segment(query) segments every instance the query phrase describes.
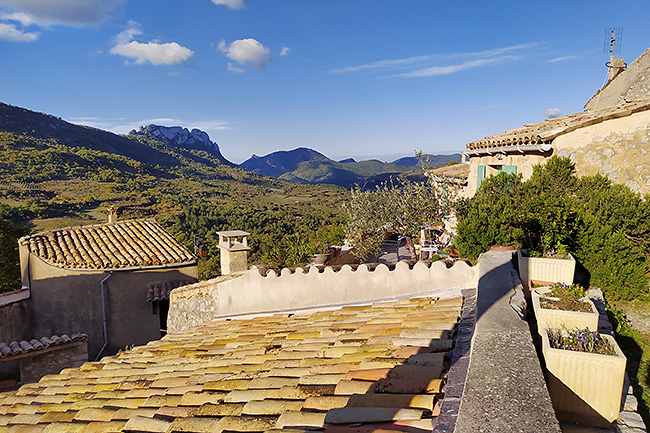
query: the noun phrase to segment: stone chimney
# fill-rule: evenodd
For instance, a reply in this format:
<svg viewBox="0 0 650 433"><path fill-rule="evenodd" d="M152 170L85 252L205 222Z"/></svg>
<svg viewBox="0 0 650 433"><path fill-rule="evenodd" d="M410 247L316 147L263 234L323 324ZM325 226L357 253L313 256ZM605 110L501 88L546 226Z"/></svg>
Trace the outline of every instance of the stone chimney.
<svg viewBox="0 0 650 433"><path fill-rule="evenodd" d="M247 260L247 253L250 249L247 244L247 237L250 233L238 230L231 231L221 231L216 233L219 235L219 247L221 251L221 270L222 275L227 275L235 273L244 272L248 269Z"/></svg>
<svg viewBox="0 0 650 433"><path fill-rule="evenodd" d="M610 62L607 63L608 71L608 81L612 80L621 72L627 67L622 57L616 57L610 56Z"/></svg>
<svg viewBox="0 0 650 433"><path fill-rule="evenodd" d="M108 221L109 223L113 223L117 222L117 208L113 206L111 206L108 210Z"/></svg>

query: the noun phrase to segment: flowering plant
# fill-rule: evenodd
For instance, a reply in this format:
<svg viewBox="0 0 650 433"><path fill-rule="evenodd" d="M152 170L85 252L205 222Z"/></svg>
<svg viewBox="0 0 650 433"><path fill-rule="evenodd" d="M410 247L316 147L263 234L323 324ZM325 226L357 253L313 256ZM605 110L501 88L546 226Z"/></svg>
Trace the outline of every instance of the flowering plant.
<svg viewBox="0 0 650 433"><path fill-rule="evenodd" d="M333 252L333 247L327 243L323 243L319 242L314 245L313 250L313 254L329 254Z"/></svg>
<svg viewBox="0 0 650 433"><path fill-rule="evenodd" d="M587 328L583 330L571 330L549 329L547 330L550 346L553 348L586 352L612 355L616 354L614 349L607 340L603 339L599 333L591 331Z"/></svg>
<svg viewBox="0 0 650 433"><path fill-rule="evenodd" d="M556 283L548 287L551 290L544 294L540 301L540 307L545 308L562 310L591 312L592 310L591 305L583 300L586 295L585 290L578 284Z"/></svg>
<svg viewBox="0 0 650 433"><path fill-rule="evenodd" d="M570 285L560 282L549 286L550 291L547 296L563 298L571 298L580 299L585 296L585 290L578 284L570 284Z"/></svg>

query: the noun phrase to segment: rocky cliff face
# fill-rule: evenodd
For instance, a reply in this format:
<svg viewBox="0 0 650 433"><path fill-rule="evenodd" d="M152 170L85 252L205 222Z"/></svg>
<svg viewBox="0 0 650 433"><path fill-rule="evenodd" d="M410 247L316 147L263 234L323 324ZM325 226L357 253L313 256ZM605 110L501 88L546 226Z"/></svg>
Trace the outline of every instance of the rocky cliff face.
<svg viewBox="0 0 650 433"><path fill-rule="evenodd" d="M174 145L183 148L208 151L224 162L232 164L224 158L220 151L218 144L212 141L207 133L198 129L190 129L179 126L170 127L151 124L144 126L140 126L138 130L131 130L128 135L144 135L151 139Z"/></svg>

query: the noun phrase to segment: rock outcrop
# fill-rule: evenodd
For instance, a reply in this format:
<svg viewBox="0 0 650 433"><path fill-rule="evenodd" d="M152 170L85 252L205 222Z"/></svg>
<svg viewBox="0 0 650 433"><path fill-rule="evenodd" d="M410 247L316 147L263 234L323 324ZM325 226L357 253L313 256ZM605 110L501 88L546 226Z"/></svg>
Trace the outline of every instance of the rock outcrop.
<svg viewBox="0 0 650 433"><path fill-rule="evenodd" d="M151 139L170 144L187 149L202 150L207 151L211 153L224 163L232 164L223 157L220 151L218 144L212 141L207 133L196 128L191 130L180 126L169 127L165 126L151 124L144 126L140 126L138 130L131 130L128 135L143 135Z"/></svg>

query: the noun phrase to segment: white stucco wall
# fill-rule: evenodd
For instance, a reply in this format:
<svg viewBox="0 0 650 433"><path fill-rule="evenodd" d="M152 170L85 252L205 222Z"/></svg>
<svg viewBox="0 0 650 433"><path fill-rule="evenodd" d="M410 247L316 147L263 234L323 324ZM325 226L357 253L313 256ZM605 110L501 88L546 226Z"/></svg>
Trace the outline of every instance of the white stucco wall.
<svg viewBox="0 0 650 433"><path fill-rule="evenodd" d="M200 325L216 318L250 314L269 314L275 312L338 306L426 294L433 296L452 290L476 287L478 282L478 267L473 267L459 260L450 269L442 262L434 262L430 267L419 261L411 270L406 262L399 262L392 271L382 263L372 270L366 265L360 265L356 270L345 264L337 273L329 266L322 273L314 266L304 274L300 268L293 273L288 269L283 269L278 276L273 270L263 277L255 268L235 278L229 279L218 278L175 289L171 292L168 325L168 332L181 332L191 327Z"/></svg>
<svg viewBox="0 0 650 433"><path fill-rule="evenodd" d="M532 176L533 166L544 162L546 158L539 154L509 154L499 160L495 155L475 156L470 156L470 170L467 185L462 195L465 197L472 197L475 193L477 189L478 171L478 166L483 165L488 167L486 171L486 178L496 173L496 170L488 166L498 165L513 165L517 166L517 173L522 174L524 181Z"/></svg>

